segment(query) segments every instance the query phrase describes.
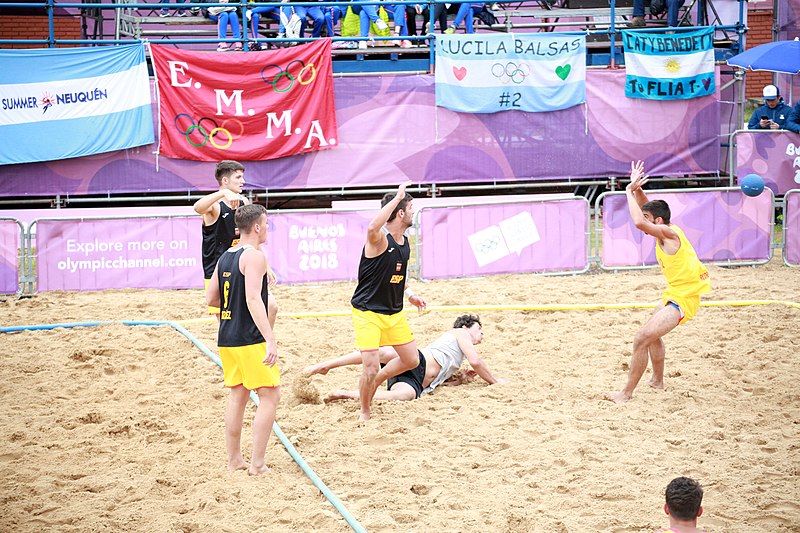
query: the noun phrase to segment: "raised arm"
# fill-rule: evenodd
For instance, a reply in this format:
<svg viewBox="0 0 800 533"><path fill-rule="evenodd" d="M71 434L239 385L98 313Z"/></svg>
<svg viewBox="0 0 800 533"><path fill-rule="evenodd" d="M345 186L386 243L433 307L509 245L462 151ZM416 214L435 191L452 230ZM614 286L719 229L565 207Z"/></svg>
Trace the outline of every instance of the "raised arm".
<svg viewBox="0 0 800 533"><path fill-rule="evenodd" d="M383 227L387 222L392 213L397 206L406 196L406 188L413 183L409 180L399 186L398 190L394 198L384 206L381 209L374 217L368 225L365 249L367 257L374 257L382 253L388 246L388 241L384 232Z"/></svg>
<svg viewBox="0 0 800 533"><path fill-rule="evenodd" d="M213 224L220 215L219 204L221 200L226 199L231 208L235 210L240 205L246 205L250 203L246 198L228 189L221 189L203 197L193 204L193 208L197 214L202 215L204 224L209 225Z"/></svg>
<svg viewBox="0 0 800 533"><path fill-rule="evenodd" d="M657 224L645 217L641 207L649 201L641 187L649 181L649 176L644 175L644 163L641 161L631 163L631 181L626 187L626 195L630 214L633 222L638 229L662 241L679 239L676 233L666 224Z"/></svg>
<svg viewBox="0 0 800 533"><path fill-rule="evenodd" d="M247 249L240 258L240 269L245 278L245 290L246 304L254 322L267 343L266 356L263 362L269 365L275 364L277 360L277 348L275 338L269 322L266 307L262 298L262 282L267 270L267 261L262 251L258 249Z"/></svg>
<svg viewBox="0 0 800 533"><path fill-rule="evenodd" d="M485 361L481 358L472 342L469 333L465 330L456 330L454 333L457 339L460 348L472 368L483 380L490 384L504 383L505 380L495 378L490 371Z"/></svg>

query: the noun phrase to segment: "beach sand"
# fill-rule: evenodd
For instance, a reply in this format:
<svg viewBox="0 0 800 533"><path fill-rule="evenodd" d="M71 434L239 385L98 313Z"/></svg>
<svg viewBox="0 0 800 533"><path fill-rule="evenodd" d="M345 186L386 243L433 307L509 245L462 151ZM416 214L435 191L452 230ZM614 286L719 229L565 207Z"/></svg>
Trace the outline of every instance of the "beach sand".
<svg viewBox="0 0 800 533"><path fill-rule="evenodd" d="M681 474L698 479L706 489L701 526L711 532L800 532L800 401L797 357L800 352L800 310L783 305L702 307L696 318L666 336L666 390L652 390L643 378L632 401L620 406L601 399L604 393L620 389L625 380L634 334L651 312L647 309L520 311L480 311L486 339L478 348L494 374L511 382L491 387L479 380L457 387L443 387L415 402L377 403L369 423L357 422L357 401L322 403L320 398L335 388L356 388L360 368L351 366L305 380L299 371L308 364L350 351L354 342L349 316L291 318L292 313L348 311L353 283L276 287L281 313L276 327L283 387L277 422L307 463L368 532L645 532L669 525L662 509L664 487ZM272 472L259 478L225 470L223 415L227 395L219 368L185 337L170 327L110 325L1 334L4 363L0 376L0 531L347 531L351 529L273 435L266 453ZM514 275L413 284L415 291L435 306L656 303L664 284L660 271L654 269L626 273L594 272L576 276ZM10 296L0 303L3 326L115 320L191 321L183 325L215 353L215 323L203 319L203 291L126 290L85 293L45 293L19 300ZM705 300L800 300L800 269L784 267L777 258L764 267L710 268L714 290ZM423 315L409 313L410 325L422 346L450 327L458 312L435 310ZM243 442L249 456L251 405L246 415Z"/></svg>

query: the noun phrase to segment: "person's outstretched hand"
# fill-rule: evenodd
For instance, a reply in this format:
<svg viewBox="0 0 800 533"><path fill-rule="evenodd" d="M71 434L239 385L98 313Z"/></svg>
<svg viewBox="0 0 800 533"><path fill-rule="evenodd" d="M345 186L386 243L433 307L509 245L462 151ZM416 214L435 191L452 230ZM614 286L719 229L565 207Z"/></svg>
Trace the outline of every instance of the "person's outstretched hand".
<svg viewBox="0 0 800 533"><path fill-rule="evenodd" d="M644 175L644 163L641 161L631 162L631 172L630 177L631 181L626 188L629 191L633 192L639 189L649 181L649 176Z"/></svg>

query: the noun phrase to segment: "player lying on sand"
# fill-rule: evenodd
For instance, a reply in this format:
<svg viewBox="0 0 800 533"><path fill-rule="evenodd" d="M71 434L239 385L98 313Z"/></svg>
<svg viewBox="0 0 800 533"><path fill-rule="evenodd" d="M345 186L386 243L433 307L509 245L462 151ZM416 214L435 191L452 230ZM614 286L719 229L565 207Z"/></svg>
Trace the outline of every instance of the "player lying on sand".
<svg viewBox="0 0 800 533"><path fill-rule="evenodd" d="M483 333L479 317L467 314L457 318L452 328L428 346L418 351L420 365L387 380L387 391L376 391L375 400L411 400L419 398L422 393L429 393L441 384L456 385L469 381L477 375L490 384L503 383L507 380L495 378L474 347L482 341ZM307 375L325 374L332 369L343 366L361 364L362 359L360 351L355 351L346 355L306 367L303 373ZM337 390L325 397L325 402L344 399L359 399L359 390ZM379 348L380 364L385 364L398 356L393 347L387 346ZM454 379L465 358L472 368Z"/></svg>

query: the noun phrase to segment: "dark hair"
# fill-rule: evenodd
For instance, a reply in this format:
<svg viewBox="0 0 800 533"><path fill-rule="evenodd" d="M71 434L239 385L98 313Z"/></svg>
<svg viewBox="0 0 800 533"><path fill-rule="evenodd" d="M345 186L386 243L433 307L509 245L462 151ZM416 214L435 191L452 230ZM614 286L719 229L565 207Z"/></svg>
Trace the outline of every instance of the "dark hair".
<svg viewBox="0 0 800 533"><path fill-rule="evenodd" d="M388 222L392 221L396 216L399 210L405 210L409 201L414 198L408 193L406 193L405 197L400 201L391 214L387 221ZM385 194L382 199L381 203L381 207L385 206L395 198L396 194L391 192Z"/></svg>
<svg viewBox="0 0 800 533"><path fill-rule="evenodd" d="M236 225L242 233L250 233L254 225L262 215L266 214L266 208L260 204L246 204L236 209L234 217L235 223Z"/></svg>
<svg viewBox="0 0 800 533"><path fill-rule="evenodd" d="M453 327L457 329L463 327L469 328L476 323L482 327L482 325L478 316L469 314L465 314L458 317L455 321Z"/></svg>
<svg viewBox="0 0 800 533"><path fill-rule="evenodd" d="M646 203L641 206L642 212L646 211L652 214L654 218L661 217L665 224L670 224L671 212L667 202L659 199L660 200L653 200Z"/></svg>
<svg viewBox="0 0 800 533"><path fill-rule="evenodd" d="M215 177L217 181L221 184L223 178L230 176L234 172L239 170L244 171L244 166L240 163L236 161L230 160L224 160L219 162L216 166L215 171Z"/></svg>
<svg viewBox="0 0 800 533"><path fill-rule="evenodd" d="M692 520L697 518L702 501L703 493L703 489L697 481L687 477L679 477L672 480L665 489L666 502L670 515L680 520Z"/></svg>

